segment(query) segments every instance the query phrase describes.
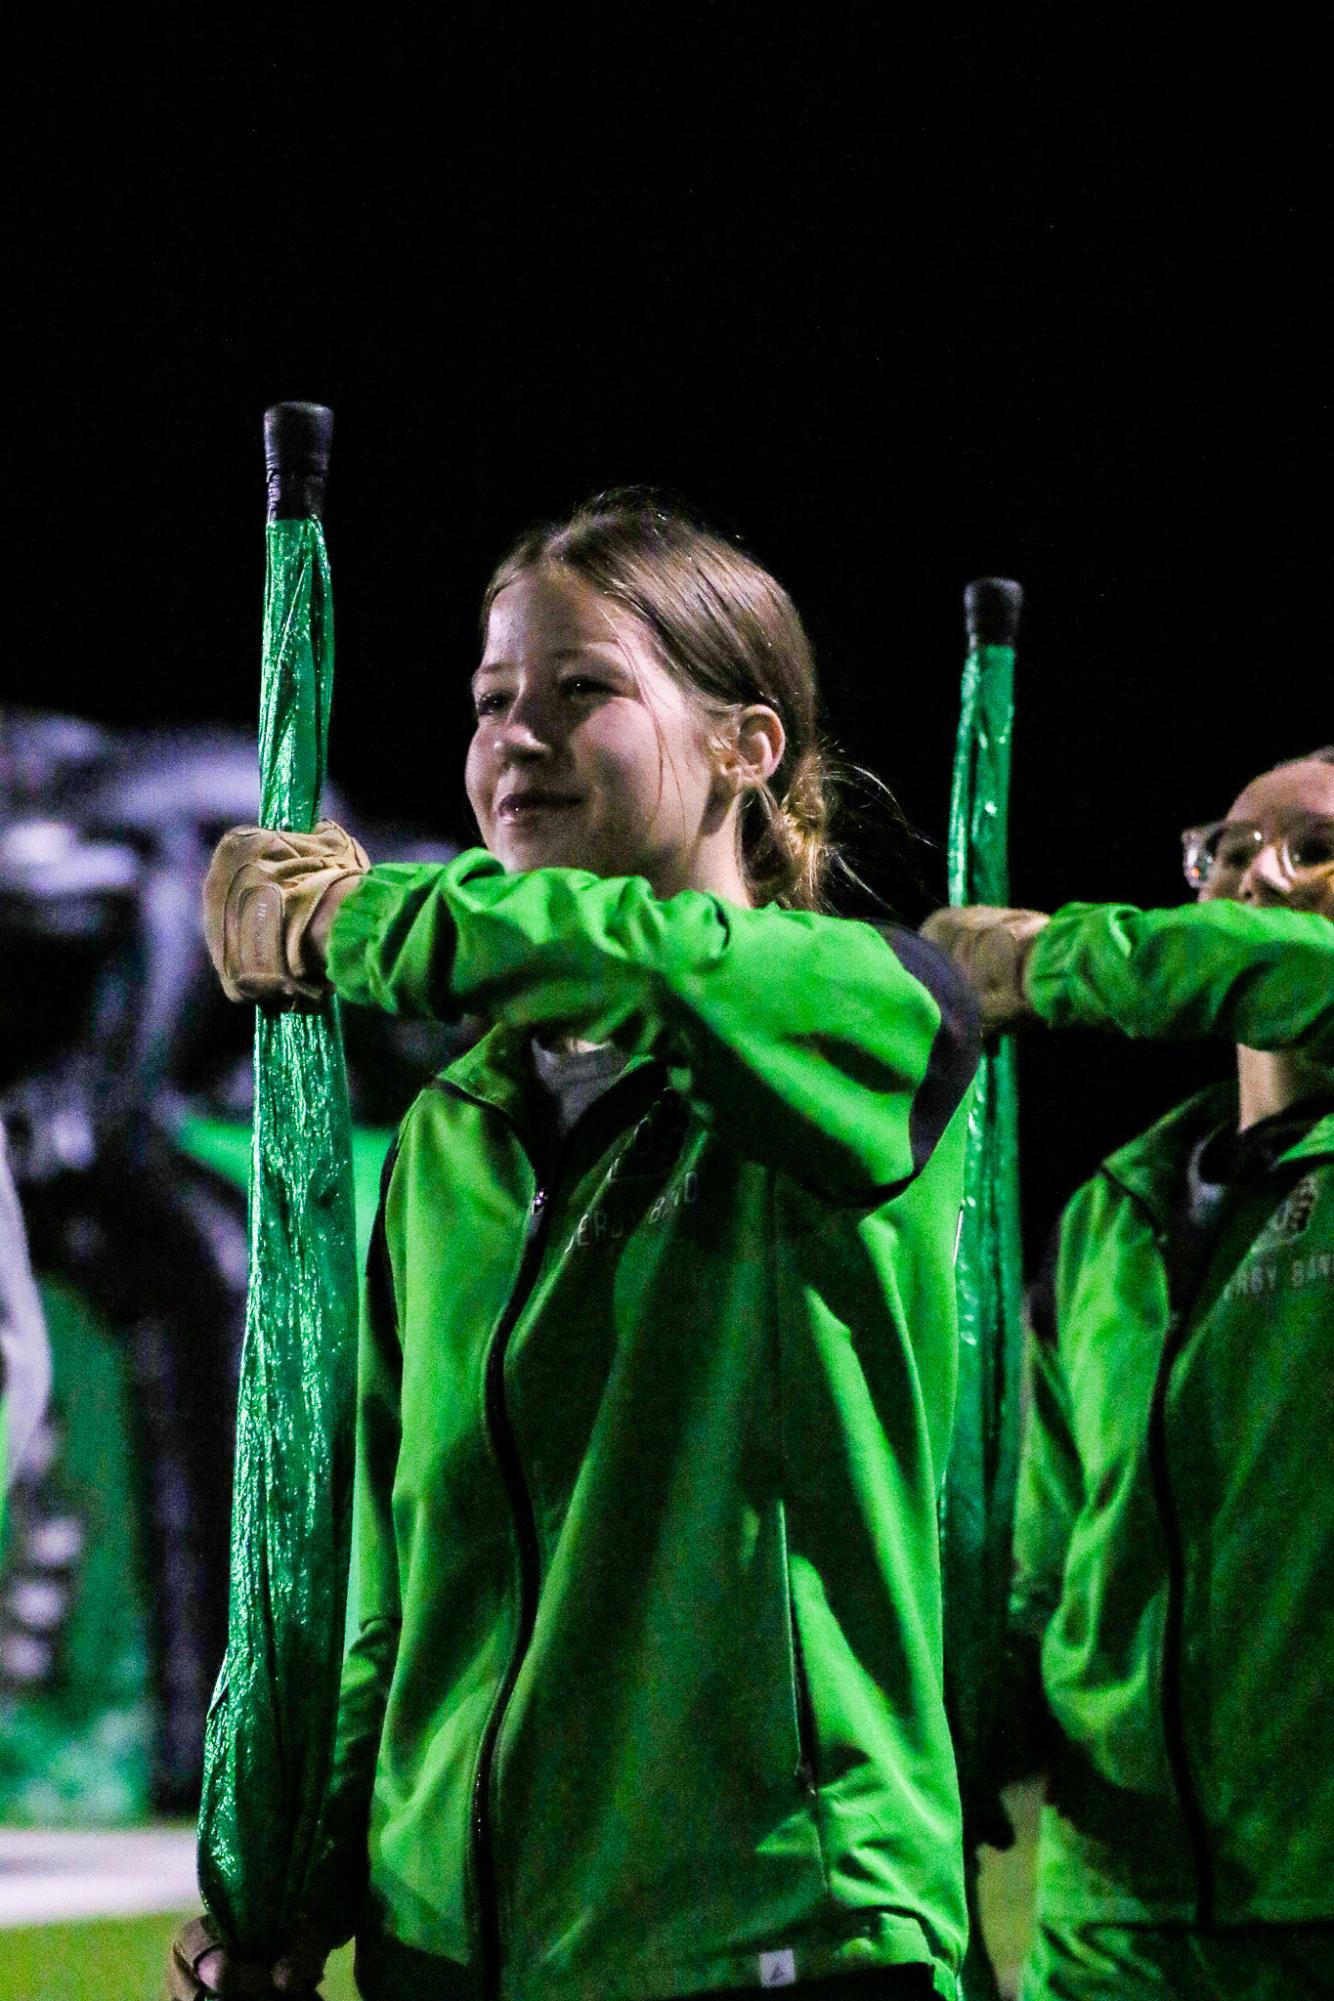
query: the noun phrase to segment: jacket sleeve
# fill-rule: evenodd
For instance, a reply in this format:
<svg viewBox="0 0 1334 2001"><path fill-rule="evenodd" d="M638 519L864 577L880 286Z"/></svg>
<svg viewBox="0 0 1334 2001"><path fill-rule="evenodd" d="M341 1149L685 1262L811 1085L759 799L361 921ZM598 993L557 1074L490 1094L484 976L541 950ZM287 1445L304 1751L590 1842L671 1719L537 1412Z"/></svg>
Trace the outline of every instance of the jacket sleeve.
<svg viewBox="0 0 1334 2001"><path fill-rule="evenodd" d="M1071 904L1058 911L1034 943L1027 973L1028 993L1038 1014L1053 1026L1083 1025L1116 1029L1135 1038L1172 1040L1219 1037L1258 1049L1298 1047L1319 1061L1334 1059L1334 925L1323 916L1221 901L1151 911L1116 905Z"/></svg>
<svg viewBox="0 0 1334 2001"><path fill-rule="evenodd" d="M474 849L443 867L384 866L374 869L343 903L332 926L328 964L333 983L345 998L406 1014L447 1019L468 1011L530 1030L560 1031L660 1057L703 1118L749 1156L777 1165L824 1192L848 1201L887 1201L918 1174L967 1091L976 1063L976 1011L970 995L941 954L911 933L798 911L741 908L697 891L658 900L642 878L605 878L563 868L508 875L490 855Z"/></svg>
<svg viewBox="0 0 1334 2001"><path fill-rule="evenodd" d="M385 1225L388 1192L397 1146L386 1161L380 1204L369 1250L359 1341L354 1543L356 1623L343 1663L332 1770L320 1839L305 1898L305 1912L330 1944L342 1943L355 1927L368 1882L371 1797L384 1715L397 1654L401 1615L391 1498L399 1451L401 1366L394 1288Z"/></svg>

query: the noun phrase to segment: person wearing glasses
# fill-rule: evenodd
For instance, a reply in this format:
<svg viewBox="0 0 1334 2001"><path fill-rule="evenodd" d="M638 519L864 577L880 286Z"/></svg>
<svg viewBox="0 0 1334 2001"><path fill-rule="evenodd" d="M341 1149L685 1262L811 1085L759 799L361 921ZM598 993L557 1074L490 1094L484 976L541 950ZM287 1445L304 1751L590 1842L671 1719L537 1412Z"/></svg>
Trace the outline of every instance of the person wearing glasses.
<svg viewBox="0 0 1334 2001"><path fill-rule="evenodd" d="M972 978L992 1030L1034 1020L1164 1041L1216 1037L1236 1044L1236 1078L1196 1095L1108 1159L1068 1205L1033 1311L1031 1406L1020 1480L1013 1607L1016 1684L1028 1691L1028 1768L1044 1770L1036 1939L1020 1991L1025 2001L1334 1995L1334 1490L1330 1459L1334 1373L1334 748L1268 769L1246 786L1223 820L1184 834L1185 870L1196 904L1162 911L1072 903L1053 915L977 908L935 914L925 928Z"/></svg>

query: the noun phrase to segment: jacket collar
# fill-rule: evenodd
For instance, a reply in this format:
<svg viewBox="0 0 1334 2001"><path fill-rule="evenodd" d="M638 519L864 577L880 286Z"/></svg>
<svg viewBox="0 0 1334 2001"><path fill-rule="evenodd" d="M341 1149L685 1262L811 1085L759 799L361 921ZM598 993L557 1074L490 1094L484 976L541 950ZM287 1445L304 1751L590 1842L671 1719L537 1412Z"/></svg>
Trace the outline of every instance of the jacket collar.
<svg viewBox="0 0 1334 2001"><path fill-rule="evenodd" d="M1179 1205L1180 1191L1191 1151L1202 1138L1226 1122L1236 1123L1239 1106L1238 1086L1234 1080L1210 1087L1192 1096L1144 1133L1104 1160L1101 1171L1144 1204L1161 1224L1167 1225ZM1334 1110L1317 1119L1312 1127L1274 1160L1274 1166L1299 1159L1334 1156Z"/></svg>
<svg viewBox="0 0 1334 2001"><path fill-rule="evenodd" d="M440 1073L436 1081L444 1087L501 1113L525 1136L543 1123L534 1108L535 1096L542 1088L533 1075L529 1048L531 1031L503 1023L495 1025ZM619 1093L627 1078L650 1068L660 1073L662 1065L649 1055L637 1052L629 1057L622 1072L608 1088L607 1097Z"/></svg>
<svg viewBox="0 0 1334 2001"><path fill-rule="evenodd" d="M437 1083L500 1112L523 1130L530 1121L529 1107L534 1087L528 1061L528 1034L505 1023L495 1025L439 1074Z"/></svg>

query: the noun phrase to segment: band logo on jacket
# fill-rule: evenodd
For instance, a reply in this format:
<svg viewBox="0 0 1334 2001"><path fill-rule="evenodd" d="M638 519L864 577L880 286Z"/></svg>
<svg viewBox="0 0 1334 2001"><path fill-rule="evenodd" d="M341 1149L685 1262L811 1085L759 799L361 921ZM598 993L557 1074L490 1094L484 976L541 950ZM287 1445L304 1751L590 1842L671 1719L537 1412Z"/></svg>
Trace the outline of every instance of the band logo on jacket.
<svg viewBox="0 0 1334 2001"><path fill-rule="evenodd" d="M1324 1249L1286 1259L1284 1254L1305 1234L1314 1216L1319 1192L1319 1177L1313 1172L1303 1177L1281 1202L1222 1291L1223 1300L1260 1296L1334 1281L1334 1249Z"/></svg>
<svg viewBox="0 0 1334 2001"><path fill-rule="evenodd" d="M667 1216L699 1202L699 1174L694 1168L682 1169L682 1144L688 1120L687 1107L677 1094L669 1091L639 1120L612 1161L594 1204L580 1216L565 1247L568 1252L590 1248L602 1242L623 1240L637 1228L659 1226ZM666 1176L672 1177L665 1188L660 1185Z"/></svg>

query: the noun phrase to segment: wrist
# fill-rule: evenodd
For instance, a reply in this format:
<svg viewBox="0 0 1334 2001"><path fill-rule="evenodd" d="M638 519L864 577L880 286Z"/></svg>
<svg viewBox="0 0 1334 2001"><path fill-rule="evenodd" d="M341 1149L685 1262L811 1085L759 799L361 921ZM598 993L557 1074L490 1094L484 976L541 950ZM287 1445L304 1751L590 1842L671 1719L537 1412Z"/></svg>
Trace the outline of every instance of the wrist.
<svg viewBox="0 0 1334 2001"><path fill-rule="evenodd" d="M344 900L357 886L362 877L350 875L339 879L325 891L310 920L303 943L303 956L312 975L323 975L326 965L329 937L335 917Z"/></svg>

